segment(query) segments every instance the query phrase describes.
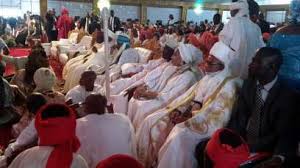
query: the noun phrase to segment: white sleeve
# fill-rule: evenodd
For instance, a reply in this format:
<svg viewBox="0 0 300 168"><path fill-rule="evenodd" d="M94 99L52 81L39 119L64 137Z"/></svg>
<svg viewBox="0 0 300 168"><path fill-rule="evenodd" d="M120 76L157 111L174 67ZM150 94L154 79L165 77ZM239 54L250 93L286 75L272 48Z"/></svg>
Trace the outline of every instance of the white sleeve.
<svg viewBox="0 0 300 168"><path fill-rule="evenodd" d="M222 31L220 32L219 37L220 40L227 45L230 46L232 40L234 35L233 32L234 34L233 29L233 23L231 19L224 27Z"/></svg>
<svg viewBox="0 0 300 168"><path fill-rule="evenodd" d="M38 135L37 137L37 132L34 124L35 122L34 118L30 123L21 133L17 139L16 142L13 143L9 145L12 149L14 151L31 143L36 139L37 139Z"/></svg>

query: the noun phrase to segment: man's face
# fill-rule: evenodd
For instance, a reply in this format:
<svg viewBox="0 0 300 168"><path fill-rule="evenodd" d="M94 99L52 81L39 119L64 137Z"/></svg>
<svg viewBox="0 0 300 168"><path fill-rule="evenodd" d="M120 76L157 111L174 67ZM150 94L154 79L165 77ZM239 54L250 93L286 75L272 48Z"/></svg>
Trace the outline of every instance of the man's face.
<svg viewBox="0 0 300 168"><path fill-rule="evenodd" d="M204 63L203 63L201 68L206 72L209 73L217 72L224 69L224 64L214 56L213 55L209 55L209 56L205 58Z"/></svg>
<svg viewBox="0 0 300 168"><path fill-rule="evenodd" d="M80 80L80 84L85 87L86 91L93 91L94 87L94 83L96 79L96 75L88 74L84 75L86 74L83 74Z"/></svg>
<svg viewBox="0 0 300 168"><path fill-rule="evenodd" d="M249 77L251 77L259 80L273 74L270 74L272 69L271 67L272 63L272 58L267 57L263 58L260 55L256 54L257 55L253 58L251 63L250 63L248 71L249 71Z"/></svg>
<svg viewBox="0 0 300 168"><path fill-rule="evenodd" d="M235 17L236 15L239 11L239 9L234 9L236 10L232 10L230 11L231 17Z"/></svg>
<svg viewBox="0 0 300 168"><path fill-rule="evenodd" d="M112 11L110 13L112 18L113 16L114 18L114 11Z"/></svg>
<svg viewBox="0 0 300 168"><path fill-rule="evenodd" d="M220 17L216 15L213 17L213 20L214 24L219 24L220 22Z"/></svg>
<svg viewBox="0 0 300 168"><path fill-rule="evenodd" d="M183 63L182 58L181 58L179 50L175 51L175 52L171 58L171 63L175 66L181 66Z"/></svg>
<svg viewBox="0 0 300 168"><path fill-rule="evenodd" d="M171 58L174 53L174 49L171 48L166 45L164 48L162 57L166 60L168 61L172 59Z"/></svg>

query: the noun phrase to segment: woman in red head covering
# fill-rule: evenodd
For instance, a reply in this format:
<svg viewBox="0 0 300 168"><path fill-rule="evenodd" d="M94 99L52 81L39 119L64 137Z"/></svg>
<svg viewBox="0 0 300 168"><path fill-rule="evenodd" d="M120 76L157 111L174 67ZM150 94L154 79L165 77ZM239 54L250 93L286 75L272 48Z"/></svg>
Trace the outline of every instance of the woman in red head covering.
<svg viewBox="0 0 300 168"><path fill-rule="evenodd" d="M130 156L121 154L116 154L100 162L97 166L97 168L143 168L142 164L140 163L135 159Z"/></svg>
<svg viewBox="0 0 300 168"><path fill-rule="evenodd" d="M39 111L36 116L35 122L35 126L37 130L39 141L39 146L31 148L21 153L13 162L10 166L16 168L22 167L41 168L72 168L74 167L87 168L86 162L84 160L81 156L74 154L78 149L80 147L80 143L78 139L75 134L76 125L75 112L67 106L62 104L49 104L42 107Z"/></svg>
<svg viewBox="0 0 300 168"><path fill-rule="evenodd" d="M71 32L73 22L72 18L69 16L69 12L68 9L63 7L61 11L61 15L58 20L57 24L58 34L58 40L62 38L66 39L67 37L68 39L68 34L70 30Z"/></svg>

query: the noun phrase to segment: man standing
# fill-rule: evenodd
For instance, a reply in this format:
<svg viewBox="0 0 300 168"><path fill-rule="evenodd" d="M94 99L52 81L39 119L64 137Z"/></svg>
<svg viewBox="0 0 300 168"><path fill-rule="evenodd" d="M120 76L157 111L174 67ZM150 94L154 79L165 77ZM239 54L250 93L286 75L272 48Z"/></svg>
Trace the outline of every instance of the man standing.
<svg viewBox="0 0 300 168"><path fill-rule="evenodd" d="M265 20L264 17L263 13L260 13L258 19L258 23L256 24L258 24L260 28L262 33L270 33L270 23Z"/></svg>
<svg viewBox="0 0 300 168"><path fill-rule="evenodd" d="M174 23L174 17L171 13L169 16L168 22L168 26L174 26L175 21Z"/></svg>
<svg viewBox="0 0 300 168"><path fill-rule="evenodd" d="M50 42L58 40L57 39L57 32L58 34L56 27L57 18L56 17L54 13L54 11L50 10L49 10L46 15L46 21L47 19L46 26L46 32L48 37L48 41Z"/></svg>
<svg viewBox="0 0 300 168"><path fill-rule="evenodd" d="M221 32L224 27L224 25L221 21L222 18L220 14L218 13L214 15L213 20L213 24L214 24L211 31L212 31L213 34L217 35Z"/></svg>
<svg viewBox="0 0 300 168"><path fill-rule="evenodd" d="M232 17L229 22L225 25L224 29L219 33L219 39L235 51L236 51L235 56L236 60L234 62L234 71L235 75L240 75L244 80L248 75L248 71L247 67L251 61L251 60L255 54L256 50L264 46L265 45L262 39L262 35L260 29L257 24L253 23L249 18L249 12L247 0L239 0L231 4L230 8Z"/></svg>
<svg viewBox="0 0 300 168"><path fill-rule="evenodd" d="M119 18L117 17L115 17L114 10L111 10L110 13L111 16L109 18L109 29L114 32L119 31L121 27L121 23Z"/></svg>
<svg viewBox="0 0 300 168"><path fill-rule="evenodd" d="M228 127L241 135L248 143L251 153L257 153L266 152L272 154L273 157L269 160L263 163L267 166L272 165L276 167L281 167L284 163L289 165L290 159L295 158L297 146L296 138L297 134L292 130L296 128L295 126L294 107L294 94L289 90L284 87L278 79L278 72L282 63L282 57L281 52L277 49L268 47L264 47L257 52L252 62L249 66L249 78L244 81L240 96L233 110L233 113L230 121Z"/></svg>

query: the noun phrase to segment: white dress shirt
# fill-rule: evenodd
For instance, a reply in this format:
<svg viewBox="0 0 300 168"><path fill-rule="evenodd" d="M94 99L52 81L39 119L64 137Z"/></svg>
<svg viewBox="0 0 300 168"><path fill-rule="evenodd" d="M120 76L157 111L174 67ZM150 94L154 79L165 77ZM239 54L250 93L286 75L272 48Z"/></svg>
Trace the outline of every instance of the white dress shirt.
<svg viewBox="0 0 300 168"><path fill-rule="evenodd" d="M263 86L263 89L261 91L262 98L264 102L265 102L269 93L269 92L275 84L277 82L278 78L277 75L274 80Z"/></svg>

